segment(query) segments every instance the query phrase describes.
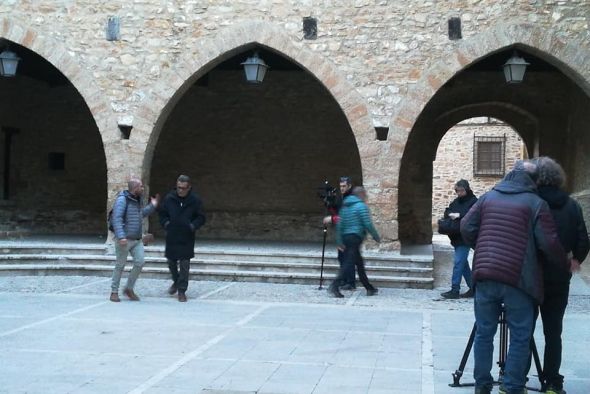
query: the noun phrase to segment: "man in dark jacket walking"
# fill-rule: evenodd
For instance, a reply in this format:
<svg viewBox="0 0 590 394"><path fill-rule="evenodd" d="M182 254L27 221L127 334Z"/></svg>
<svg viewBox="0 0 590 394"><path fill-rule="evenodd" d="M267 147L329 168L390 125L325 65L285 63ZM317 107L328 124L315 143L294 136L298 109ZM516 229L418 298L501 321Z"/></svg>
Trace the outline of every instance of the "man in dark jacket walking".
<svg viewBox="0 0 590 394"><path fill-rule="evenodd" d="M200 199L192 190L190 178L185 175L180 175L177 180L176 189L170 192L163 201L159 210L160 222L166 231L166 241L165 254L173 282L168 291L170 295L174 295L178 290L178 301L187 302L186 291L188 287L190 260L194 255L195 233L205 222L205 218L202 208L202 203Z"/></svg>
<svg viewBox="0 0 590 394"><path fill-rule="evenodd" d="M532 161L537 165L539 172L537 182L539 196L545 200L548 204L556 224L559 238L565 252L572 255L571 263L573 271L579 270L580 263L587 257L590 247L590 243L587 230L580 205L561 188L565 185L565 174L561 166L550 157L540 157ZM569 289L571 273L546 263L544 258L540 255L544 268L544 301L540 308L545 340L543 375L545 379L546 393L554 394L563 393L563 383L564 377L559 373L562 353L562 342L561 337L564 313L568 303Z"/></svg>
<svg viewBox="0 0 590 394"><path fill-rule="evenodd" d="M468 258L470 247L466 245L459 230L457 233L447 234L454 249L454 260L451 284L451 290L441 294L442 298L455 299L462 297L467 298L473 296L471 270L468 262ZM477 200L467 180L462 179L455 183L455 191L457 196L446 209L444 213L444 218L449 218L459 223L469 210L476 202ZM465 293L460 294L461 277L463 277L469 289Z"/></svg>
<svg viewBox="0 0 590 394"><path fill-rule="evenodd" d="M474 373L476 393L491 393L493 381L491 372L493 353L493 339L498 325L499 317L503 307L510 332L510 343L504 371L504 379L499 393L525 393L525 385L530 349L530 340L533 333L535 306L543 302L543 283L542 270L538 261L538 253L542 254L548 263L565 270L569 269L569 263L558 238L554 222L546 202L536 194L537 167L532 163L519 161L511 172L489 192L483 195L462 220L461 233L466 243L475 248L473 267L473 278L475 285L475 306L476 331L474 343Z"/></svg>
<svg viewBox="0 0 590 394"><path fill-rule="evenodd" d="M158 205L159 199L158 195L150 198L150 202L146 207L142 207L142 202L141 200L144 189L142 181L138 179L134 178L128 181L128 189L119 193L114 204L112 212L112 226L115 238L115 242L116 262L112 277L110 301L115 302L121 302L118 293L120 281L127 258L128 254L131 254L133 258L133 267L130 272L124 292L127 297L133 301L139 301L139 297L134 293L134 285L141 271L144 264L144 248L142 240L142 222L143 218L153 213Z"/></svg>

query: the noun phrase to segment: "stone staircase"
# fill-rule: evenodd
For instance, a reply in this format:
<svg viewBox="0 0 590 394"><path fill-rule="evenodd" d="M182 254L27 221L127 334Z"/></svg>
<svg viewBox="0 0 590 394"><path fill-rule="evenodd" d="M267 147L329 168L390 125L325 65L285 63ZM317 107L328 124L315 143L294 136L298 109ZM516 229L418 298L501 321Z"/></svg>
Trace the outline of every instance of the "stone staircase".
<svg viewBox="0 0 590 394"><path fill-rule="evenodd" d="M195 250L196 257L191 260L191 280L248 281L282 283L319 284L321 261L321 244L302 244L232 241L198 241ZM0 240L0 275L80 275L111 276L115 259L113 246L100 241L96 242L54 238L49 240L22 239L18 240ZM415 254L401 254L397 252L364 252L367 273L372 283L379 287L416 288L433 288L433 257L431 245ZM169 278L163 243L145 247L146 263L142 273L142 277ZM324 277L328 282L337 274L338 264L334 246L329 244L326 248L324 263ZM129 263L125 270L131 269Z"/></svg>

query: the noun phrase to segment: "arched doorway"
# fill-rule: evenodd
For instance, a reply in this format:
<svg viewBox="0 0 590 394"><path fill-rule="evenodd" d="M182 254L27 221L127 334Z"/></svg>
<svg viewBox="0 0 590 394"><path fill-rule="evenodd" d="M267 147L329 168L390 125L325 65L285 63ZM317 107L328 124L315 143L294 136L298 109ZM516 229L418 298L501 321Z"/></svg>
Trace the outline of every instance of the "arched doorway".
<svg viewBox="0 0 590 394"><path fill-rule="evenodd" d="M297 241L321 241L321 217L324 213L323 205L316 192L326 179L335 186L340 175L351 175L358 184L362 182L361 161L353 132L344 113L325 86L307 71L277 50L258 44L249 44L222 55L197 73L191 84L168 110L161 116L165 118L154 150L150 174L150 193L166 192L173 187L177 176L182 173L191 176L198 193L203 197L209 223L199 233L200 237L210 238ZM271 68L262 85L254 86L245 82L241 64L255 49ZM150 227L157 235L161 228L152 217Z"/></svg>
<svg viewBox="0 0 590 394"><path fill-rule="evenodd" d="M406 143L400 169L399 188L399 207L400 239L404 244L429 243L432 236L432 190L433 162L439 142L450 127L460 121L475 116L489 116L505 120L518 130L531 156L548 155L560 161L568 173L570 181L568 185L570 191L585 193L590 189L590 180L587 175L588 162L584 158L581 164L575 157L587 156L590 139L584 128L589 116L584 109L590 102L587 94L578 83L562 70L561 63L547 53L521 44L515 44L486 55L466 67L442 85L421 112L411 130ZM511 85L505 83L501 67L516 48L530 64L523 83Z"/></svg>
<svg viewBox="0 0 590 394"><path fill-rule="evenodd" d="M437 220L443 217L445 209L456 196L453 185L460 179L464 179L468 181L475 195L479 196L488 191L512 168L516 160L527 158L528 152L518 132L507 123L493 117L477 117L464 120L456 124L447 131L439 143L433 165L432 194L432 225L435 230Z"/></svg>
<svg viewBox="0 0 590 394"><path fill-rule="evenodd" d="M84 99L66 76L40 55L19 44L3 39L1 47L7 46L21 58L16 77L0 77L0 124L2 131L0 138L0 158L1 188L0 212L4 234L9 235L46 234L105 234L106 161L101 136L94 119Z"/></svg>

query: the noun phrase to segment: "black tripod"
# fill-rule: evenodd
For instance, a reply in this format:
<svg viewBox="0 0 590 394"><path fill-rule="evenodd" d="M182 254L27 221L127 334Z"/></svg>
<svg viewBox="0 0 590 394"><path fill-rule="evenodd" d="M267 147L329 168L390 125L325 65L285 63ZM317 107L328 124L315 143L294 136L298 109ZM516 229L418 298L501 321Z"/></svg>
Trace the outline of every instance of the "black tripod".
<svg viewBox="0 0 590 394"><path fill-rule="evenodd" d="M499 358L497 363L500 369L498 380L493 383L495 384L501 384L503 380L505 369L506 358L508 350L508 330L504 306L502 306L501 312L498 323L499 323L500 331ZM460 383L461 378L470 353L473 345L476 329L476 325L475 322L458 369L452 374L453 382L448 385L451 387L457 387L474 386L476 383ZM540 389L528 387L526 388L533 391L542 391L544 388L544 379L540 360L533 335L531 338L530 347L534 361L537 370L537 374L541 387Z"/></svg>
<svg viewBox="0 0 590 394"><path fill-rule="evenodd" d="M324 263L325 250L327 237L327 227L328 226L324 225L323 230L323 242L321 260L321 264L320 277L318 290L322 290L323 277Z"/></svg>

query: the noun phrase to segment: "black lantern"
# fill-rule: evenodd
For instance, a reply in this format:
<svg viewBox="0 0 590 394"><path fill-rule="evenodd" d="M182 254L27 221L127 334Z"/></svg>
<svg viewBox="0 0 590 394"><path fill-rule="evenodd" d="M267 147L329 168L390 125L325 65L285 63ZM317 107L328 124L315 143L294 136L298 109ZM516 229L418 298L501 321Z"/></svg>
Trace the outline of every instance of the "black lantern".
<svg viewBox="0 0 590 394"><path fill-rule="evenodd" d="M522 83L526 69L529 64L522 57L521 58L515 50L512 57L507 60L503 67L505 78L507 83Z"/></svg>
<svg viewBox="0 0 590 394"><path fill-rule="evenodd" d="M7 49L0 53L0 75L6 77L15 77L19 61L21 60L17 55L17 54Z"/></svg>
<svg viewBox="0 0 590 394"><path fill-rule="evenodd" d="M241 63L243 65L247 82L254 84L258 84L262 83L266 72L269 67L258 55L258 52L255 52L251 57L247 58L245 62Z"/></svg>

